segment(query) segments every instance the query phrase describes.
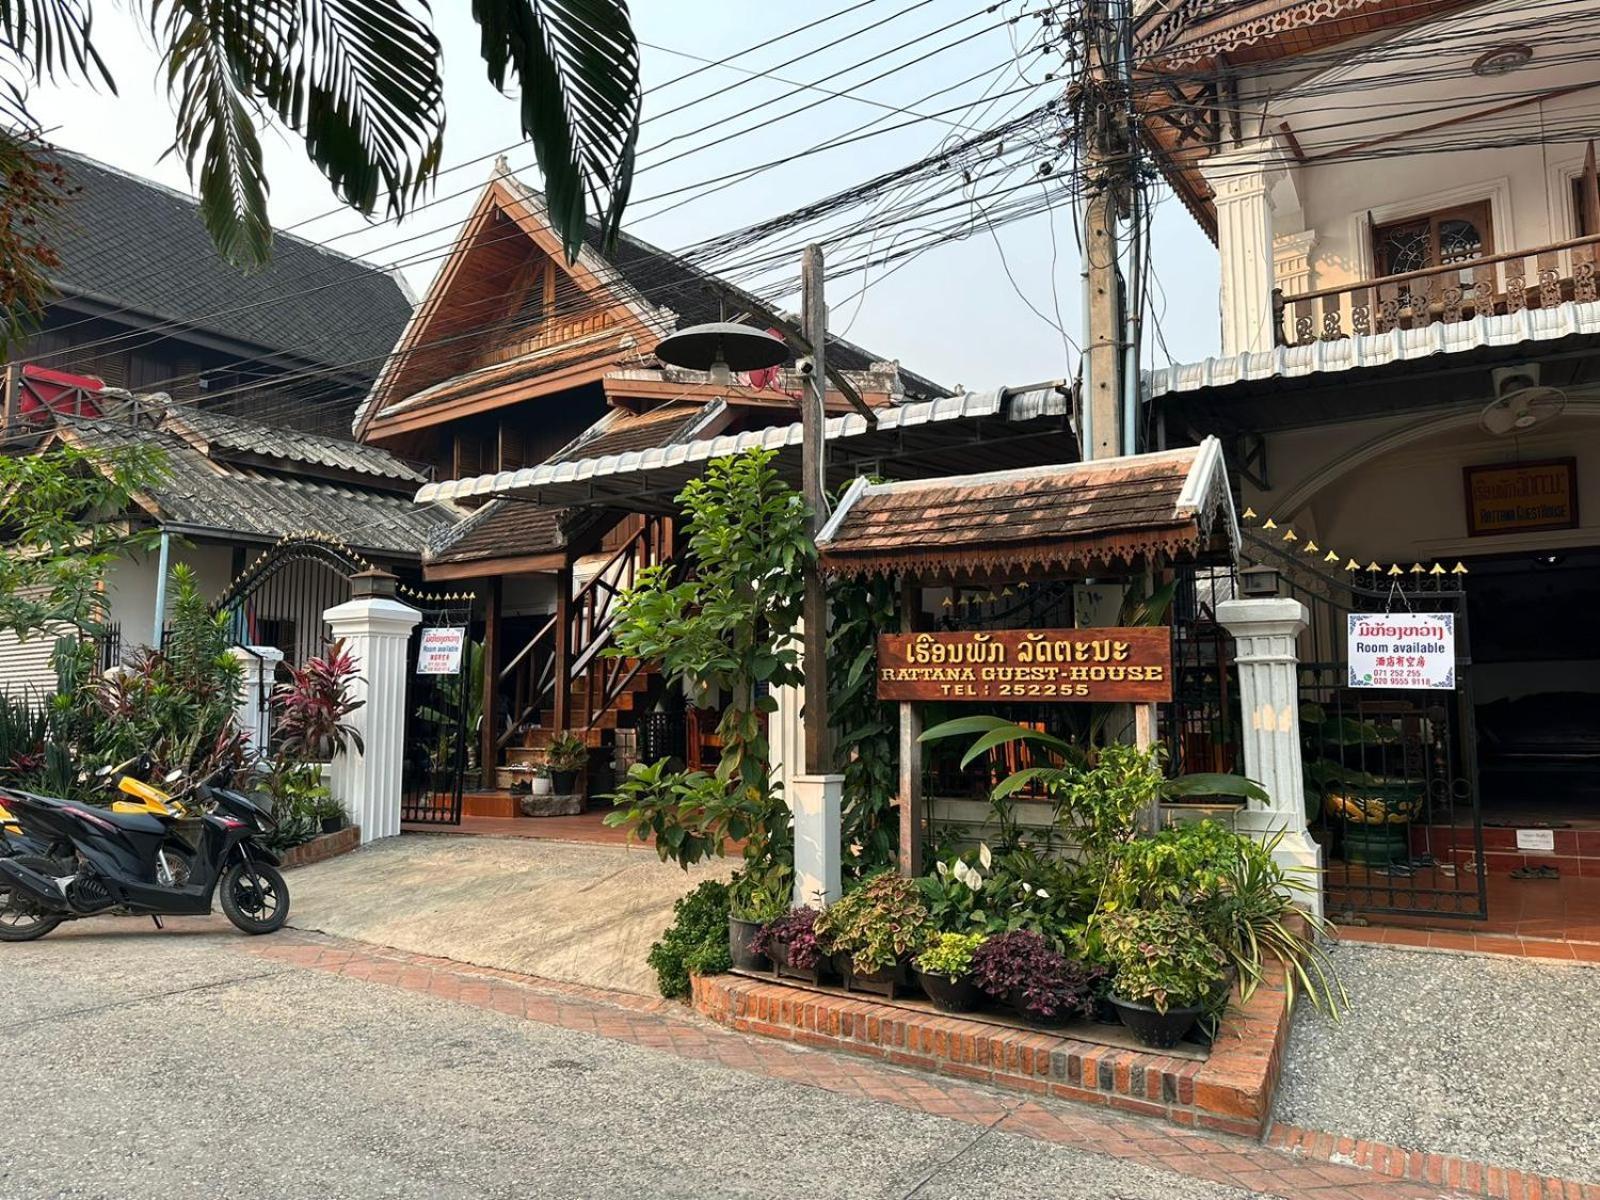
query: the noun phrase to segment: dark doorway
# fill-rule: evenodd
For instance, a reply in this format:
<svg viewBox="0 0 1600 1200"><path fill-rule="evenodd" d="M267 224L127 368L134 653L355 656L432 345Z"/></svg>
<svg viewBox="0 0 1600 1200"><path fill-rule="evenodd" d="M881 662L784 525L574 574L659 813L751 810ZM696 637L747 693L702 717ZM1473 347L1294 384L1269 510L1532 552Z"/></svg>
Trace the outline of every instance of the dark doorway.
<svg viewBox="0 0 1600 1200"><path fill-rule="evenodd" d="M1600 548L1501 555L1472 560L1466 586L1480 754L1480 784L1486 823L1600 823L1600 597Z"/></svg>

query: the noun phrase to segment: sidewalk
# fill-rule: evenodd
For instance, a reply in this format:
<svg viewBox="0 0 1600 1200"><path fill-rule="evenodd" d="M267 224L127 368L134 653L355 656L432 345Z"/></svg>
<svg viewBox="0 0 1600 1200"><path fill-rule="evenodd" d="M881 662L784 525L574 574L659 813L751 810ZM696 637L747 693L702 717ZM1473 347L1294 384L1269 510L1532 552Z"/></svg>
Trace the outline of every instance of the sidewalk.
<svg viewBox="0 0 1600 1200"><path fill-rule="evenodd" d="M667 1055L964 1123L986 1136L1005 1135L1101 1156L1127 1165L1173 1173L1192 1181L1294 1200L1419 1200L1463 1196L1600 1198L1600 1185L1519 1175L1474 1161L1399 1152L1377 1156L1380 1170L1341 1161L1341 1142L1279 1134L1266 1145L1226 1135L1194 1133L1134 1117L1122 1117L1067 1104L1010 1095L949 1078L906 1071L891 1066L728 1032L700 1020L681 1005L460 964L448 960L382 950L324 937L293 935L251 944L250 951L282 964L396 988L521 1019L648 1048ZM1009 1153L996 1163L985 1194L1008 1194L998 1183L1026 1166ZM1169 1197L1189 1194L1168 1186L1158 1192ZM1119 1189L1081 1194L1130 1194ZM819 1138L839 1131L819 1130Z"/></svg>

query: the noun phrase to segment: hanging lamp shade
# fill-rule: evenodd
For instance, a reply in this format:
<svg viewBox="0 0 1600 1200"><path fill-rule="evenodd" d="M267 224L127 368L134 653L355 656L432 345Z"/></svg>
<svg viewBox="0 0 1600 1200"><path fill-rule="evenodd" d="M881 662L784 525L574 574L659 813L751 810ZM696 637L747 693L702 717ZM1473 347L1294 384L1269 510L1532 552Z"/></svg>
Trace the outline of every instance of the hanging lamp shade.
<svg viewBox="0 0 1600 1200"><path fill-rule="evenodd" d="M713 372L719 365L729 371L742 373L770 368L786 362L790 356L789 348L781 339L769 333L741 324L722 322L694 326L675 332L660 342L656 348L656 356L668 364L688 369Z"/></svg>

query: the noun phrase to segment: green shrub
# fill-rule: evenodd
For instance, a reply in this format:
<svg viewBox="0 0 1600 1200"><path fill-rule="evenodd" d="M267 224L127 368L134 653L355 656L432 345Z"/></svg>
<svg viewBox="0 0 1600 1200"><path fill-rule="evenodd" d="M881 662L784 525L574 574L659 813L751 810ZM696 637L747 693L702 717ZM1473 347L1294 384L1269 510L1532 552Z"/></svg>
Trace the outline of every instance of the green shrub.
<svg viewBox="0 0 1600 1200"><path fill-rule="evenodd" d="M1117 913L1104 920L1104 948L1114 973L1114 992L1123 999L1150 1004L1163 1014L1171 1007L1186 1007L1210 1001L1224 978L1224 956L1199 923L1184 909L1174 906Z"/></svg>
<svg viewBox="0 0 1600 1200"><path fill-rule="evenodd" d="M974 952L987 941L987 935L980 933L946 933L937 934L916 960L916 967L925 974L940 976L953 980L959 980L965 977L971 969Z"/></svg>
<svg viewBox="0 0 1600 1200"><path fill-rule="evenodd" d="M815 924L818 938L829 951L850 954L855 972L869 974L892 967L900 958L920 951L932 932L927 903L916 880L892 873L877 875L827 908Z"/></svg>
<svg viewBox="0 0 1600 1200"><path fill-rule="evenodd" d="M652 946L647 961L656 974L661 995L670 998L686 996L690 989L689 974L714 974L729 970L732 964L729 955L729 928L730 890L727 882L707 880L678 900L674 907L674 921L660 940Z"/></svg>

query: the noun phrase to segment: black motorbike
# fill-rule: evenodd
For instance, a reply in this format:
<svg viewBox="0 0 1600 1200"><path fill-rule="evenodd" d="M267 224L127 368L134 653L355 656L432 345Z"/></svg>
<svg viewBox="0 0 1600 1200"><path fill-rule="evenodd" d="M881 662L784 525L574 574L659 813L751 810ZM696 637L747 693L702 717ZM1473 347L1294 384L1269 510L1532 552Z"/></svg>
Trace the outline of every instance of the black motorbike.
<svg viewBox="0 0 1600 1200"><path fill-rule="evenodd" d="M244 795L222 785L216 776L193 785L190 795L167 815L113 811L88 804L0 788L0 804L10 811L31 849L44 851L0 857L0 941L26 942L43 936L65 921L110 913L151 915L159 929L162 916L207 916L216 897L231 923L247 934L268 934L281 928L289 916L289 893L276 856L256 840L275 826L269 813ZM202 814L179 829L180 813Z"/></svg>

